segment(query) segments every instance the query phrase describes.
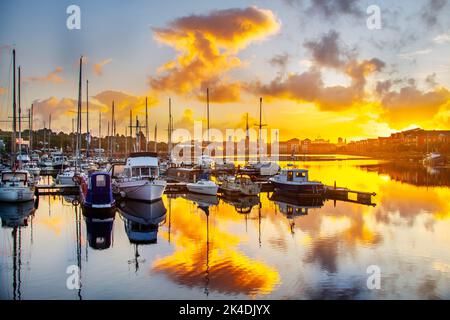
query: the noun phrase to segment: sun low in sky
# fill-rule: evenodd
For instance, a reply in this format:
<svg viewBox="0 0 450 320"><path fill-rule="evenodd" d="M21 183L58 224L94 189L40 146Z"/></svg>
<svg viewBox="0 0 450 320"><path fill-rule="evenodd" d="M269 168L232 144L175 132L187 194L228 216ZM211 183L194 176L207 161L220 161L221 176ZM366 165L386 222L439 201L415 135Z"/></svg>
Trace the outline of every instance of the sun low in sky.
<svg viewBox="0 0 450 320"><path fill-rule="evenodd" d="M244 128L246 112L253 126L259 117L259 97L263 97L263 122L280 131L280 139L321 137L335 141L339 136L348 140L388 135L392 132L419 126L428 129L450 129L450 2L445 0L389 1L324 0L230 1L169 1L159 2L138 0L126 1L18 1L0 2L0 103L2 119L11 114L11 49L16 48L18 65L22 66L22 108L27 109L33 102L36 112L35 128L40 128L51 112L53 130L69 131L77 102L77 60L84 55L83 99L86 100L85 83L89 79L90 125L94 135L98 135L98 119L100 111L104 114L102 127L106 128L113 99L116 106L117 131L124 134L130 109L143 119L147 96L150 109L150 127L168 128L168 98L172 99L175 128L191 129L195 120L206 120L206 88L210 91L210 116L211 128ZM68 9L71 4L79 8L79 29L67 28ZM380 24L375 28L369 28L367 19L372 19L375 11ZM160 129L159 139L166 139L167 131Z"/></svg>

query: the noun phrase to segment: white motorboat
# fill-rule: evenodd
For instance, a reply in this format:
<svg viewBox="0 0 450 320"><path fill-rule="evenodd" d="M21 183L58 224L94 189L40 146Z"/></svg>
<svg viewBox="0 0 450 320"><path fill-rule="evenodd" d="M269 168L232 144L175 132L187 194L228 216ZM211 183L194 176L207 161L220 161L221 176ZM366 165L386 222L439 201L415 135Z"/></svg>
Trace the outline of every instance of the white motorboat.
<svg viewBox="0 0 450 320"><path fill-rule="evenodd" d="M258 195L261 190L260 186L255 181L254 183L248 175L239 174L235 176L230 176L225 178L220 187L221 191L225 194L229 196L243 196L241 195L250 196Z"/></svg>
<svg viewBox="0 0 450 320"><path fill-rule="evenodd" d="M34 185L30 180L30 176L28 171L22 170L15 171L8 170L1 172L0 193L0 202L24 202L29 201L34 199Z"/></svg>
<svg viewBox="0 0 450 320"><path fill-rule="evenodd" d="M36 162L31 161L23 165L23 169L27 171L34 176L39 176L41 171L39 167Z"/></svg>
<svg viewBox="0 0 450 320"><path fill-rule="evenodd" d="M77 184L76 183L73 179L75 175L75 169L74 167L70 167L65 169L63 169L65 170L61 173L57 175L56 179L58 183L62 185L74 186Z"/></svg>
<svg viewBox="0 0 450 320"><path fill-rule="evenodd" d="M113 171L114 185L119 191L121 195L125 198L144 201L155 201L161 199L165 190L167 184L165 180L160 179L159 172L159 167L157 154L152 152L137 152L129 155L126 161L123 171L120 175L115 176L114 164L112 168Z"/></svg>
<svg viewBox="0 0 450 320"><path fill-rule="evenodd" d="M214 166L215 162L211 156L207 155L202 155L198 157L198 162L197 162L200 167L205 168L212 168L210 167Z"/></svg>
<svg viewBox="0 0 450 320"><path fill-rule="evenodd" d="M250 175L261 176L272 176L276 175L279 171L280 170L280 166L275 162L256 162L258 163L253 163L249 164L240 170L240 172Z"/></svg>
<svg viewBox="0 0 450 320"><path fill-rule="evenodd" d="M196 193L210 195L216 195L219 187L216 183L210 180L200 180L194 183L189 183L186 185L188 190L191 192Z"/></svg>

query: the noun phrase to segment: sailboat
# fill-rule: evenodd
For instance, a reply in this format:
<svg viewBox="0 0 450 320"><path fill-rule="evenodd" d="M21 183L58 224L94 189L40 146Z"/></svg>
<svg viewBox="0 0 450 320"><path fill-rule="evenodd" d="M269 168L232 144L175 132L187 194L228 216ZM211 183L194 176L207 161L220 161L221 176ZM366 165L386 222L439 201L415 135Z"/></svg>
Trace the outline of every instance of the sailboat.
<svg viewBox="0 0 450 320"><path fill-rule="evenodd" d="M20 160L16 162L16 107L16 68L15 49L13 49L13 121L12 144L12 166L13 170L6 170L1 172L0 191L0 202L24 202L34 200L34 184L30 176L29 172L21 168L22 164ZM20 100L20 72L19 74L19 102ZM19 132L19 143L21 143L20 134ZM19 113L19 122L20 120L20 111ZM19 110L20 108L20 102L19 104Z"/></svg>
<svg viewBox="0 0 450 320"><path fill-rule="evenodd" d="M261 162L262 144L262 128L267 125L262 124L262 98L260 98L259 115L259 122L258 129L259 127L258 150L258 161L255 163L248 163L244 168L240 169L240 172L251 176L264 177L268 177L276 175L280 171L280 167L278 163L269 161L269 162Z"/></svg>

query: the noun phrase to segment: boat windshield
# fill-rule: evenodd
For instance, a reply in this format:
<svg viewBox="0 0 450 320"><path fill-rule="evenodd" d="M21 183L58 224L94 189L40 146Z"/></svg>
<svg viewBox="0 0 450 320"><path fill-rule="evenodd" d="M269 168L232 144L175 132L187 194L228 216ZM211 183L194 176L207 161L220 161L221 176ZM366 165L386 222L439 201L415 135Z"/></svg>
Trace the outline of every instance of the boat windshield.
<svg viewBox="0 0 450 320"><path fill-rule="evenodd" d="M22 172L18 173L9 172L6 172L2 173L2 181L5 182L6 182L14 180L25 181L27 180L27 174Z"/></svg>

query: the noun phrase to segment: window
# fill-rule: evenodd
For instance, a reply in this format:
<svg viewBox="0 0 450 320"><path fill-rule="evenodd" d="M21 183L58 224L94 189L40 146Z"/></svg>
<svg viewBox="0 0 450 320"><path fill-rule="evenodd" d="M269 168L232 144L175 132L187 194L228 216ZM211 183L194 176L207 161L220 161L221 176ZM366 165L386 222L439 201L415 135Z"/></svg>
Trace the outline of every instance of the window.
<svg viewBox="0 0 450 320"><path fill-rule="evenodd" d="M132 168L132 176L136 177L140 175L140 169L138 168Z"/></svg>
<svg viewBox="0 0 450 320"><path fill-rule="evenodd" d="M158 170L155 166L155 168L151 168L151 175L155 177L156 176L158 176Z"/></svg>
<svg viewBox="0 0 450 320"><path fill-rule="evenodd" d="M106 179L105 175L97 175L96 178L96 186L99 187L106 187Z"/></svg>
<svg viewBox="0 0 450 320"><path fill-rule="evenodd" d="M145 168L141 168L141 176L149 176L150 174L150 168L146 167Z"/></svg>
<svg viewBox="0 0 450 320"><path fill-rule="evenodd" d="M305 176L305 172L296 172L296 178L301 178L299 177L304 178Z"/></svg>
<svg viewBox="0 0 450 320"><path fill-rule="evenodd" d="M287 176L287 181L292 181L293 179L293 172L292 171L288 171Z"/></svg>

